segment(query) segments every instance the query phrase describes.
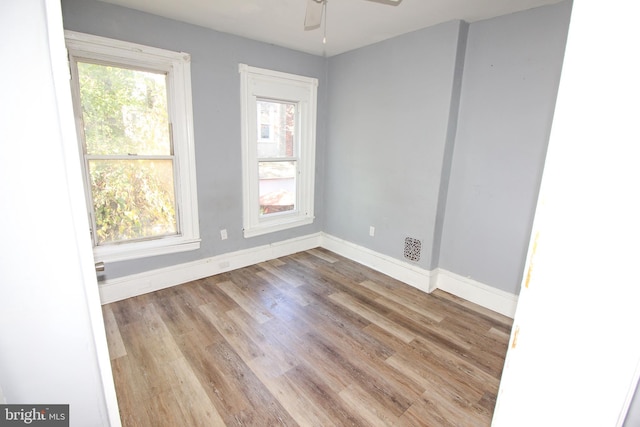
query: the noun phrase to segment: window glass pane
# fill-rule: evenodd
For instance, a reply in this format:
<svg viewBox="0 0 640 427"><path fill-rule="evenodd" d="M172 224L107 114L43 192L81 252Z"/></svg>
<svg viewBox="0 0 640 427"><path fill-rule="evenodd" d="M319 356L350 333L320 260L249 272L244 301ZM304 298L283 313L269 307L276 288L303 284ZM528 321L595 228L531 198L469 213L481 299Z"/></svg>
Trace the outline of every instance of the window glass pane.
<svg viewBox="0 0 640 427"><path fill-rule="evenodd" d="M90 177L95 216L97 244L101 244L141 238L157 237L177 234L177 228L172 160L89 160Z"/></svg>
<svg viewBox="0 0 640 427"><path fill-rule="evenodd" d="M79 84L87 155L125 155L129 154L148 155L171 155L172 151L169 133L166 84L166 75L117 67L78 62Z"/></svg>
<svg viewBox="0 0 640 427"><path fill-rule="evenodd" d="M291 157L295 157L295 144L294 144L296 129L296 104L283 102L260 100L257 101L257 133L257 154L259 158L270 158Z"/></svg>
<svg viewBox="0 0 640 427"><path fill-rule="evenodd" d="M259 187L260 215L266 215L279 212L291 211L296 209L296 161L282 161L280 162L259 162L258 166L259 178Z"/></svg>

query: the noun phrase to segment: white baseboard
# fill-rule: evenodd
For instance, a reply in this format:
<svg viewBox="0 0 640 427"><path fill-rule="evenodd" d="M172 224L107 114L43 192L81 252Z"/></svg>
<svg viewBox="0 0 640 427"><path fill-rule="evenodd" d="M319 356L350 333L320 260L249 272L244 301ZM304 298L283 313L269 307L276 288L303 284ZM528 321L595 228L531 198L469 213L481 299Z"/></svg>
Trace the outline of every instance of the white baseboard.
<svg viewBox="0 0 640 427"><path fill-rule="evenodd" d="M256 264L268 260L315 248L319 246L394 278L427 293L440 289L494 311L513 318L517 301L517 296L487 285L442 269L427 270L324 233L313 234L267 245L229 253L205 259L100 282L99 288L102 305L210 276Z"/></svg>
<svg viewBox="0 0 640 427"><path fill-rule="evenodd" d="M355 244L323 233L321 242L322 247L397 279L427 293L431 293L434 289L440 289L491 310L512 318L514 317L517 300L517 296L476 281L439 268L432 271L420 268L412 264L395 259Z"/></svg>
<svg viewBox="0 0 640 427"><path fill-rule="evenodd" d="M318 247L321 242L321 232L310 235L271 244L220 255L201 260L177 265L105 281L100 283L99 289L102 305L166 288L191 281L252 265L265 261Z"/></svg>
<svg viewBox="0 0 640 427"><path fill-rule="evenodd" d="M432 272L403 261L384 255L366 248L324 233L322 239L321 246L329 250L403 282L424 292L429 293L436 289L434 278Z"/></svg>
<svg viewBox="0 0 640 427"><path fill-rule="evenodd" d="M443 269L437 269L437 288L447 292L491 310L512 318L514 317L518 299L518 296L487 285L474 280Z"/></svg>

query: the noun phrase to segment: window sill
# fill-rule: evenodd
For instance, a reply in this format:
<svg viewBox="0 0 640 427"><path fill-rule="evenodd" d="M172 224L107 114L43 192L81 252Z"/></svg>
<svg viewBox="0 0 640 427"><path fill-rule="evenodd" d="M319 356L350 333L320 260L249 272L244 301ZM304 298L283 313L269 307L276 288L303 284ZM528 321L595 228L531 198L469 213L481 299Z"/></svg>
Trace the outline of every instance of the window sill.
<svg viewBox="0 0 640 427"><path fill-rule="evenodd" d="M148 241L132 243L117 244L105 246L95 247L93 251L96 262L109 262L122 261L147 257L188 251L195 250L200 248L200 239L189 239L173 237Z"/></svg>
<svg viewBox="0 0 640 427"><path fill-rule="evenodd" d="M312 224L314 220L314 217L298 217L285 221L279 221L277 222L260 224L256 226L244 229L244 237L246 238L253 237L270 233L280 231L305 225Z"/></svg>

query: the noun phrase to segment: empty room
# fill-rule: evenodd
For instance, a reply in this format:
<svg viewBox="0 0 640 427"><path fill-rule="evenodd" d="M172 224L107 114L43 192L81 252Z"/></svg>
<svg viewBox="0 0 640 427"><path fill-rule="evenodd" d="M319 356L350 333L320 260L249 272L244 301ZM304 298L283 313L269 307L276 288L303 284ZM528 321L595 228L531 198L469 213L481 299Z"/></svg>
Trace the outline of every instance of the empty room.
<svg viewBox="0 0 640 427"><path fill-rule="evenodd" d="M6 224L18 224L2 245L1 319L7 332L0 342L0 403L22 415L45 404L66 406L69 425L154 426L347 426L430 426L637 425L640 415L636 386L640 372L640 345L624 338L635 331L637 297L628 285L634 259L624 245L639 235L629 195L638 172L623 149L602 150L594 140L605 127L618 142L638 136L628 109L615 102L638 87L624 53L635 30L624 24L596 41L580 41L593 10L566 0L537 0L461 2L401 0L188 0L31 0L3 5L4 38L15 43L2 53L26 64L6 77L21 81L3 103L5 141L15 140L3 161L3 181L16 183L2 198L25 211L3 213ZM608 82L585 96L583 70ZM603 23L623 19L619 13L603 13ZM592 46L604 59L596 62L584 46ZM619 166L602 159L615 153Z"/></svg>

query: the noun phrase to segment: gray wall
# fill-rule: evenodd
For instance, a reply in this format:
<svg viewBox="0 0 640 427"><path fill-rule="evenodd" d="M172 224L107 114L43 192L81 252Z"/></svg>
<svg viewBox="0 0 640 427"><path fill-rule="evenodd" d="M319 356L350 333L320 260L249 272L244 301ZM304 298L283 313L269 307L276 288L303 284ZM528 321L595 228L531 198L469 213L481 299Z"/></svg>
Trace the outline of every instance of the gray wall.
<svg viewBox="0 0 640 427"><path fill-rule="evenodd" d="M329 63L329 124L325 176L325 231L332 235L398 259L403 259L404 237L419 238L423 244L419 266L431 270L440 190L448 144L453 142L449 122L452 104L457 105L455 86L456 70L461 35L466 32L466 24L457 21L438 25L330 58ZM376 227L375 237L369 237L369 225Z"/></svg>
<svg viewBox="0 0 640 427"><path fill-rule="evenodd" d="M571 8L570 1L470 24L451 22L422 30L329 59L329 125L325 177L325 232L398 259L403 259L403 243L406 236L422 239L423 251L419 266L429 269L440 267L512 293L518 294L553 114ZM376 237L368 236L369 225L376 226Z"/></svg>
<svg viewBox="0 0 640 427"><path fill-rule="evenodd" d="M526 256L554 109L571 9L571 2L556 4L471 24L469 28L457 130L442 239L440 267L514 294L518 293Z"/></svg>
<svg viewBox="0 0 640 427"><path fill-rule="evenodd" d="M93 0L62 0L64 24L66 29L119 39L191 54L192 84L200 230L202 241L200 250L115 263L106 264L105 278L113 278L191 261L313 233L322 230L323 190L322 159L324 155L326 118L326 60L322 58L230 35ZM315 222L311 225L262 236L245 239L242 234L242 195L240 125L240 83L238 69L238 63L319 78L318 97L317 154L319 161L316 173ZM219 230L225 228L228 232L228 240L221 241Z"/></svg>
<svg viewBox="0 0 640 427"><path fill-rule="evenodd" d="M62 0L65 28L191 53L200 225L203 246L197 251L109 264L105 276L112 278L213 256L320 231L402 260L405 237L419 238L423 243L421 258L417 265L426 269L442 268L512 293L518 293L553 112L570 13L570 1L475 23L448 22L327 59L313 56L91 0ZM239 90L238 62L319 78L320 82L316 174L316 220L313 225L249 239L242 238ZM227 228L230 239L221 242L219 229ZM369 226L377 228L375 237L368 236Z"/></svg>

